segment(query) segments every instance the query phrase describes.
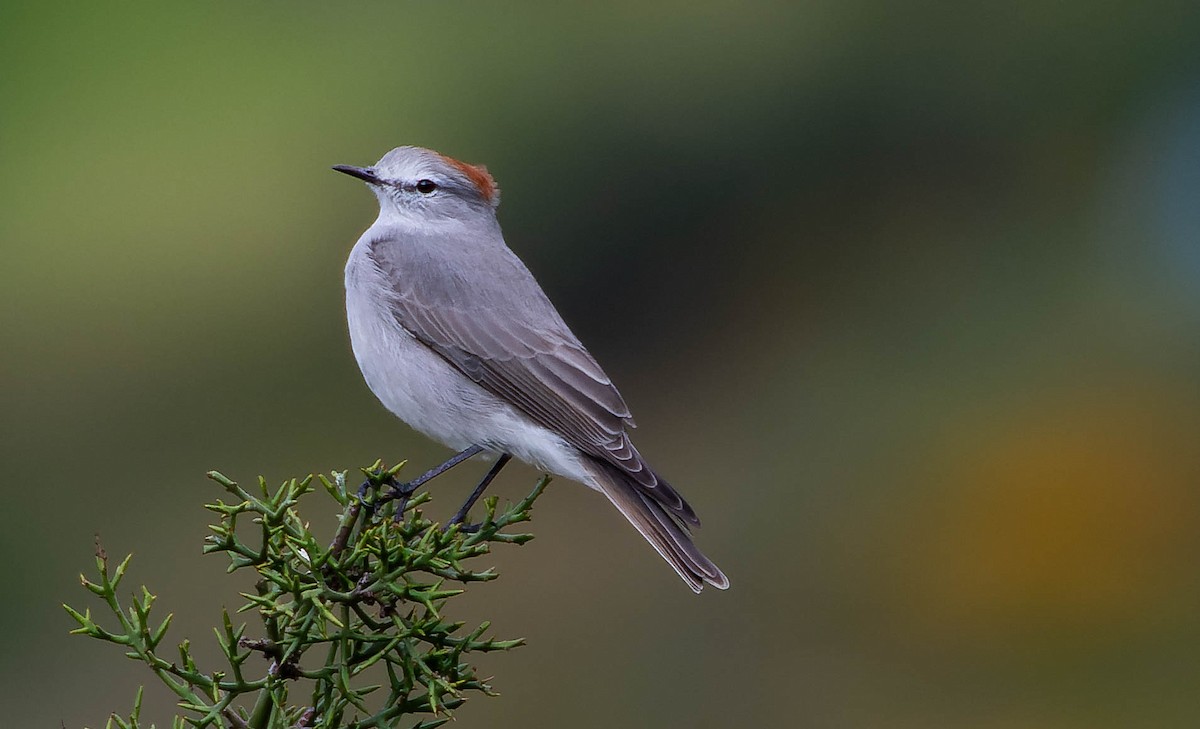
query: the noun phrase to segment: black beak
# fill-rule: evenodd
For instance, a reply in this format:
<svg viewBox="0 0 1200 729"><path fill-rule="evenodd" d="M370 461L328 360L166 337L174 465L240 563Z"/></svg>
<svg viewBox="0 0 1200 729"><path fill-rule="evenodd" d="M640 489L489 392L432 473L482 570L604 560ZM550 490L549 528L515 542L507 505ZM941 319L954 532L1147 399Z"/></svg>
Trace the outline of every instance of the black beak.
<svg viewBox="0 0 1200 729"><path fill-rule="evenodd" d="M368 183L375 184L381 184L382 180L375 175L374 171L370 168L364 168L347 165L339 165L332 166L332 169L362 180Z"/></svg>

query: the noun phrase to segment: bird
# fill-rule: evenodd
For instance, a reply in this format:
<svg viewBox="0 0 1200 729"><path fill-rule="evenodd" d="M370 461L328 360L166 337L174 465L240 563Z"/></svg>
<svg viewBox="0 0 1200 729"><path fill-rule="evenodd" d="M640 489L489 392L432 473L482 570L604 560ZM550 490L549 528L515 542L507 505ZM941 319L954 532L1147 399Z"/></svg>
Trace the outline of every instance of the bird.
<svg viewBox="0 0 1200 729"><path fill-rule="evenodd" d="M460 518L504 464L514 457L539 469L582 484L602 493L696 594L706 585L727 590L727 576L697 548L689 531L701 522L681 494L649 466L629 437L635 423L626 402L603 369L567 325L527 267L506 244L496 215L501 193L486 167L465 163L426 148L401 145L370 166L335 165L332 169L364 181L379 201L379 214L351 249L345 269L346 310L352 350L367 385L384 407L417 431L459 453L425 475L429 477L476 455L497 457L491 471L456 518Z"/></svg>

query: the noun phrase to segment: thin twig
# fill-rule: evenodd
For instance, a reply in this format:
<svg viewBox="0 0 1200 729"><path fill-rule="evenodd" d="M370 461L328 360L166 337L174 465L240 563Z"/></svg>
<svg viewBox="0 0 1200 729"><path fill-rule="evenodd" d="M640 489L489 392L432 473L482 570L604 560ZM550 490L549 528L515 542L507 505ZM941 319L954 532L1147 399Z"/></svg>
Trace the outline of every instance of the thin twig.
<svg viewBox="0 0 1200 729"><path fill-rule="evenodd" d="M329 549L330 556L334 558L339 557L344 550L347 544L351 533L361 510L361 502L356 502L349 507L347 517L339 528Z"/></svg>
<svg viewBox="0 0 1200 729"><path fill-rule="evenodd" d="M238 716L234 710L230 708L227 708L222 711L222 714L234 729L250 729L249 725L245 720Z"/></svg>

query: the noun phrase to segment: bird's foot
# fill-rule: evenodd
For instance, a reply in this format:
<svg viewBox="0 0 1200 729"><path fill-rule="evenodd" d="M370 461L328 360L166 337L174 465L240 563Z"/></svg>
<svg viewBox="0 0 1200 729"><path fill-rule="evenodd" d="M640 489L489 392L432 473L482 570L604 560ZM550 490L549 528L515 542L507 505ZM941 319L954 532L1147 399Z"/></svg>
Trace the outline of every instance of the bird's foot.
<svg viewBox="0 0 1200 729"><path fill-rule="evenodd" d="M357 492L357 499L366 511L369 517L373 517L383 505L389 502L398 500L396 515L396 521L400 521L402 515L407 506L407 502L416 489L418 485L398 482L391 475L383 478L369 478L362 483ZM380 489L384 486L388 487L386 491L382 491L376 498L368 499L368 494Z"/></svg>

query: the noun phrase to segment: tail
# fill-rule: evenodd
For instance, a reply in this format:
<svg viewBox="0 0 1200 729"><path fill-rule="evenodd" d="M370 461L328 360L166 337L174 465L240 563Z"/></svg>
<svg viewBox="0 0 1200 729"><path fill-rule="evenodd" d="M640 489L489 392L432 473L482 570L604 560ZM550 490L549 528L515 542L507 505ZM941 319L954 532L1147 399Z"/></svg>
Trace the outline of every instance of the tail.
<svg viewBox="0 0 1200 729"><path fill-rule="evenodd" d="M593 461L587 465L593 476L594 484L641 534L667 563L672 567L694 592L699 593L706 583L723 590L729 588L729 581L719 568L696 547L683 520L687 514L696 524L694 513L666 482L659 483L670 495L669 499L680 504L669 508L655 498L655 489L646 488L618 469L600 461Z"/></svg>

